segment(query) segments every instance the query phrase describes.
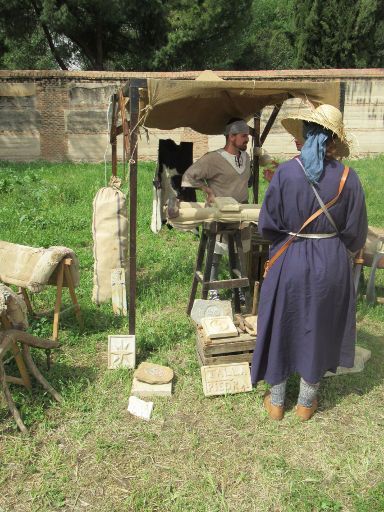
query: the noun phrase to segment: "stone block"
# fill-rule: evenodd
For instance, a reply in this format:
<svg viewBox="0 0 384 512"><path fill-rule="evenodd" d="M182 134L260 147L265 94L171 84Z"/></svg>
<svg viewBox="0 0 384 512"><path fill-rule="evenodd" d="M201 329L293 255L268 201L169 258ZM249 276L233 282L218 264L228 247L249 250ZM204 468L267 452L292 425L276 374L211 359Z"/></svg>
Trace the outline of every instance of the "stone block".
<svg viewBox="0 0 384 512"><path fill-rule="evenodd" d="M201 318L207 317L228 316L232 319L233 315L231 301L220 300L216 301L200 299L195 299L193 305L191 312L191 318L196 324L201 325Z"/></svg>
<svg viewBox="0 0 384 512"><path fill-rule="evenodd" d="M252 390L250 371L248 363L234 363L230 364L226 364L205 366L201 366L201 372L204 395L209 396L231 394L250 391Z"/></svg>
<svg viewBox="0 0 384 512"><path fill-rule="evenodd" d="M74 161L103 162L105 150L107 160L111 160L111 146L109 140L109 136L106 134L90 134L68 134L68 156L69 160ZM117 149L118 158L122 159L123 152L121 141L120 139Z"/></svg>
<svg viewBox="0 0 384 512"><path fill-rule="evenodd" d="M172 396L172 381L162 384L151 384L141 381L134 377L132 382L131 395L141 397L164 396Z"/></svg>
<svg viewBox="0 0 384 512"><path fill-rule="evenodd" d="M88 110L70 111L66 113L66 131L69 133L77 133L81 134L92 133L108 133L108 124L105 110L91 109L93 110Z"/></svg>
<svg viewBox="0 0 384 512"><path fill-rule="evenodd" d="M149 421L151 416L153 408L153 402L147 402L136 397L131 395L129 398L128 406L127 410L133 415L140 418Z"/></svg>
<svg viewBox="0 0 384 512"><path fill-rule="evenodd" d="M131 368L131 369L135 367L135 335L109 335L108 338L108 369L115 369L120 367Z"/></svg>
<svg viewBox="0 0 384 512"><path fill-rule="evenodd" d="M238 332L236 327L233 322L232 318L228 316L219 316L215 317L206 317L201 319L201 324L203 328L204 334L211 339L231 337L238 336Z"/></svg>
<svg viewBox="0 0 384 512"><path fill-rule="evenodd" d="M8 83L0 83L0 96L6 96L11 97L18 96L16 97L34 96L36 93L36 85L33 83L16 83L12 84Z"/></svg>
<svg viewBox="0 0 384 512"><path fill-rule="evenodd" d="M17 135L13 134L9 134L0 136L0 159L14 161L31 161L39 158L41 153L40 142L40 138L38 134L21 134Z"/></svg>
<svg viewBox="0 0 384 512"><path fill-rule="evenodd" d="M34 110L36 107L36 96L0 96L0 109L30 109Z"/></svg>
<svg viewBox="0 0 384 512"><path fill-rule="evenodd" d="M360 372L364 370L365 364L371 357L371 351L362 347L356 345L355 351L355 355L354 366L351 368L338 367L336 373L326 372L325 377L331 377L331 376L347 374L352 373L356 373Z"/></svg>
<svg viewBox="0 0 384 512"><path fill-rule="evenodd" d="M38 131L40 127L40 115L37 111L31 110L2 109L0 119L0 131L11 132L25 132Z"/></svg>
<svg viewBox="0 0 384 512"><path fill-rule="evenodd" d="M114 85L92 84L77 84L69 89L69 97L70 105L73 106L98 105L103 104L108 105L112 94L116 93L119 87L118 83Z"/></svg>
<svg viewBox="0 0 384 512"><path fill-rule="evenodd" d="M139 380L146 383L151 384L162 384L170 382L173 379L174 373L172 369L168 367L156 364L146 362L142 362L134 373L134 377Z"/></svg>

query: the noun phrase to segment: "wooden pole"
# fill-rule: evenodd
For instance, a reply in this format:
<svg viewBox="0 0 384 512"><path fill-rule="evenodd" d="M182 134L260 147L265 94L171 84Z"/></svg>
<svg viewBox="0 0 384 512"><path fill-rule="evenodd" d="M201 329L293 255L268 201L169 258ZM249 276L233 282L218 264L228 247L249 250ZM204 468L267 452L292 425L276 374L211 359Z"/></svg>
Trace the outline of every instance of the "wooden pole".
<svg viewBox="0 0 384 512"><path fill-rule="evenodd" d="M115 94L113 95L112 110L112 117L110 133L110 142L112 146L111 150L112 166L112 172L113 176L117 176L117 95Z"/></svg>
<svg viewBox="0 0 384 512"><path fill-rule="evenodd" d="M254 114L254 122L253 145L253 182L252 186L253 190L253 203L258 204L259 182L259 161L258 150L260 146L260 125L261 111Z"/></svg>
<svg viewBox="0 0 384 512"><path fill-rule="evenodd" d="M137 137L139 113L139 91L138 86L132 79L129 89L130 125L131 127L129 140L130 150L129 173L129 186L130 190L129 197L129 209L130 213L129 218L129 334L135 335L136 307L136 236L137 214L137 164L138 154L137 147L138 137Z"/></svg>

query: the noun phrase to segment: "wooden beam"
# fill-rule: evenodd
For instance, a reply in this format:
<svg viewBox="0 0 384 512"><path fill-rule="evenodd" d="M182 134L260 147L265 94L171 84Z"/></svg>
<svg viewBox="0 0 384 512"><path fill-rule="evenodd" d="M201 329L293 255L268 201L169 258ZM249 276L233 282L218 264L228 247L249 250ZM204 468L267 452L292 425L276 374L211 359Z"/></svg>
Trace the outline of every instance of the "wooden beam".
<svg viewBox="0 0 384 512"><path fill-rule="evenodd" d="M275 105L275 106L265 126L261 136L260 139L260 146L262 146L263 145L268 134L275 121L278 114L281 108L281 105Z"/></svg>
<svg viewBox="0 0 384 512"><path fill-rule="evenodd" d="M137 148L138 138L137 134L138 130L139 110L139 89L135 82L131 80L131 85L129 89L129 95L130 119L131 127L129 140L130 148L129 181L129 209L130 213L129 218L129 306L129 334L135 335L136 308L136 240L137 218L137 168L138 152Z"/></svg>

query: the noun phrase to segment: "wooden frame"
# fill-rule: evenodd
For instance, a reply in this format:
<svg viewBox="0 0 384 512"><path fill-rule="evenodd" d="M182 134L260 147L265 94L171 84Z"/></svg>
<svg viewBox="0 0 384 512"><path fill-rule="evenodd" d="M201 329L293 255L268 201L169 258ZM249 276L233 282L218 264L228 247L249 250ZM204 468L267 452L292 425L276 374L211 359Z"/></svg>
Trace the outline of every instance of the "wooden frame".
<svg viewBox="0 0 384 512"><path fill-rule="evenodd" d="M147 88L147 79L132 78L119 91L118 95L114 95L111 132L112 156L112 174L117 175L117 167L116 138L121 132L124 136L124 150L129 156L129 184L130 188L129 197L129 273L129 334L135 335L136 313L136 237L137 215L137 152L138 140L137 133L139 126L139 88ZM252 134L254 146L253 173L253 181L252 185L254 202L258 203L259 187L259 159L255 149L262 146L274 123L282 105L275 106L265 126L262 134L260 134L260 120L262 111L255 113L254 118L254 129ZM345 83L341 81L340 90L340 109L343 113L345 98ZM125 103L124 98L129 98L130 121L126 121ZM121 125L117 127L117 105L120 107ZM126 144L129 139L129 146Z"/></svg>

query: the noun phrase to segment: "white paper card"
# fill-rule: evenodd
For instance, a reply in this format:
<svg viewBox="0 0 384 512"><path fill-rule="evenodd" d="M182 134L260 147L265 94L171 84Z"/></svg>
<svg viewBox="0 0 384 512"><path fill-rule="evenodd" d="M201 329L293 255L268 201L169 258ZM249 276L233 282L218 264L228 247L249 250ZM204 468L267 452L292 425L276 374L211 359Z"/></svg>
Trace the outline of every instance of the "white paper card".
<svg viewBox="0 0 384 512"><path fill-rule="evenodd" d="M131 395L129 398L128 406L127 410L133 415L140 418L149 421L151 416L153 407L153 402L147 402L136 397Z"/></svg>

